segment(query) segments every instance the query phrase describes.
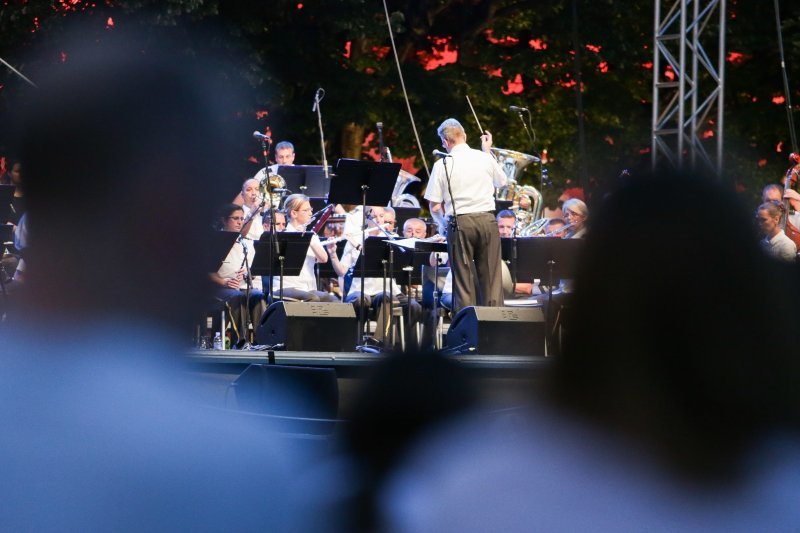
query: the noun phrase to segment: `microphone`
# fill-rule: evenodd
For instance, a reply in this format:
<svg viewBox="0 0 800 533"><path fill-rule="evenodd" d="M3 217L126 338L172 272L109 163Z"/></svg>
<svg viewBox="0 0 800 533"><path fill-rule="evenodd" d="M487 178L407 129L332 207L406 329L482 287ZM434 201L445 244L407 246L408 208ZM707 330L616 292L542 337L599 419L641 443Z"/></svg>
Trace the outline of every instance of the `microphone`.
<svg viewBox="0 0 800 533"><path fill-rule="evenodd" d="M437 149L434 149L432 152L433 157L437 158L441 158L452 157L449 153L444 152Z"/></svg>
<svg viewBox="0 0 800 533"><path fill-rule="evenodd" d="M261 133L258 131L254 131L253 134L253 138L259 141L264 142L268 142L271 140L269 136Z"/></svg>
<svg viewBox="0 0 800 533"><path fill-rule="evenodd" d="M510 111L518 112L529 111L528 109L524 107L520 107L512 105L508 107Z"/></svg>
<svg viewBox="0 0 800 533"><path fill-rule="evenodd" d="M323 91L322 88L318 88L315 94L314 103L312 108L312 112L316 112L317 110L318 105L321 99L320 98L320 93Z"/></svg>

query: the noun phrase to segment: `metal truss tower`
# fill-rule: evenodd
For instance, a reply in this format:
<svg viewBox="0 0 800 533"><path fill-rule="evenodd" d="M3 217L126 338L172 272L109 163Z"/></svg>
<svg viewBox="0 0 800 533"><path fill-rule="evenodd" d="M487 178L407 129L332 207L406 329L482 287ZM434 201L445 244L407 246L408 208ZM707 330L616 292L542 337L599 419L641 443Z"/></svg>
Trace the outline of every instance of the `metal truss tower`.
<svg viewBox="0 0 800 533"><path fill-rule="evenodd" d="M722 176L724 80L726 17L726 0L655 0L652 131L652 165L654 169L666 163L677 169L691 169Z"/></svg>

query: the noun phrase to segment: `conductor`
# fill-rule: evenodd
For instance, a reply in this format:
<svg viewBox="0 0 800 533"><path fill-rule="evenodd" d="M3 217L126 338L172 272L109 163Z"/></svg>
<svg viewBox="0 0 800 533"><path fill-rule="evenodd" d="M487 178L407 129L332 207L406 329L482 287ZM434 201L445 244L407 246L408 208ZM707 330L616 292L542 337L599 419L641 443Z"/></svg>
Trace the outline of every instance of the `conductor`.
<svg viewBox="0 0 800 533"><path fill-rule="evenodd" d="M493 212L495 208L494 194L495 188L506 185L506 177L501 168L489 152L492 142L492 135L487 130L481 137L482 151L470 148L466 142L466 134L463 127L457 120L449 118L440 125L437 132L448 154L434 164L425 197L430 202L430 212L439 225L447 228L448 249L453 277L454 313L464 307L477 305L488 306L503 306L503 298L500 241L497 224Z"/></svg>

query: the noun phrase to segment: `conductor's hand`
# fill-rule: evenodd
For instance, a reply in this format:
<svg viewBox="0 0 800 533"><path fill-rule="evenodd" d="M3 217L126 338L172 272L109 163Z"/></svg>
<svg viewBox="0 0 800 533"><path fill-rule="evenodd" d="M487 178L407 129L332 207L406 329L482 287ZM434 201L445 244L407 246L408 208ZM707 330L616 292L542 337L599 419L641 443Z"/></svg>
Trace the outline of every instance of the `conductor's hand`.
<svg viewBox="0 0 800 533"><path fill-rule="evenodd" d="M480 136L481 142L481 147L484 152L488 152L492 146L492 135L487 129L481 137Z"/></svg>

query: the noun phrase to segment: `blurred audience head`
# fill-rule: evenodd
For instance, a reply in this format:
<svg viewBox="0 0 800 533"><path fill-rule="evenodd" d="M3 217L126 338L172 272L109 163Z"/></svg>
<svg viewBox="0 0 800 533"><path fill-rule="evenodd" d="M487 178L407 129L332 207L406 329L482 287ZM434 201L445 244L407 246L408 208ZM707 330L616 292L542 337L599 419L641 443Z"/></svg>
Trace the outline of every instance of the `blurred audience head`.
<svg viewBox="0 0 800 533"><path fill-rule="evenodd" d="M750 213L729 190L697 176L665 175L632 181L609 197L598 211L577 272L573 305L568 308L563 355L554 361L550 390L557 403L605 425L633 435L657 453L690 474L702 475L726 470L737 455L762 429L796 418L798 367L794 352L797 315L791 301L797 302L796 276L769 261L759 248Z"/></svg>
<svg viewBox="0 0 800 533"><path fill-rule="evenodd" d="M182 48L166 39L147 38L118 28L99 39L79 26L62 42L67 58L64 62L40 62L41 72L32 73L39 88L26 94L17 117L21 156L26 172L30 244L28 280L36 310L62 314L64 320L128 315L159 321L162 327L187 327L194 305L201 302L205 275L200 255L206 245L206 229L224 192L218 170L227 166L231 133L224 119L235 91L219 92L212 73L178 51Z"/></svg>

